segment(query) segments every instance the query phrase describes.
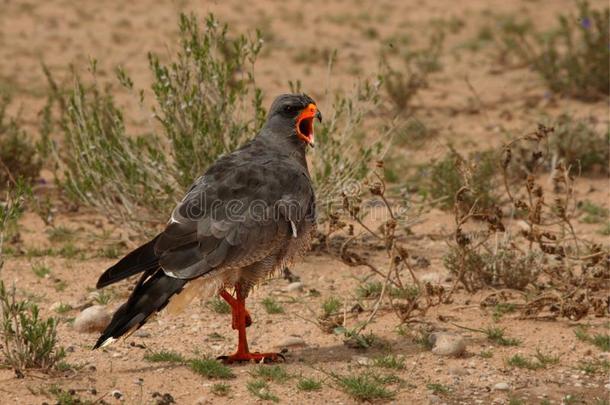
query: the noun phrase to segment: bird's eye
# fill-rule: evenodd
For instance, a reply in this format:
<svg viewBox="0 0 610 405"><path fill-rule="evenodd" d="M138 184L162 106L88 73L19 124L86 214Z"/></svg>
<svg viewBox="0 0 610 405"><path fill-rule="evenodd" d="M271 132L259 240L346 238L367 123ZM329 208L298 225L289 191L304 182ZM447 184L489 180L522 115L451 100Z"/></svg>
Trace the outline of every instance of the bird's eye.
<svg viewBox="0 0 610 405"><path fill-rule="evenodd" d="M283 112L287 114L293 114L297 112L299 108L293 105L287 105L283 107Z"/></svg>

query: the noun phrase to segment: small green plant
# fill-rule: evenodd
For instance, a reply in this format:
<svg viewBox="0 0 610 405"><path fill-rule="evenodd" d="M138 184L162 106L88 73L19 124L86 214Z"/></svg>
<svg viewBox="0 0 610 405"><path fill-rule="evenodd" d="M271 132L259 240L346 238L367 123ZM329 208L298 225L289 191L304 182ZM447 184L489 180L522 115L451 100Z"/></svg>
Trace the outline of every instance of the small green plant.
<svg viewBox="0 0 610 405"><path fill-rule="evenodd" d="M494 151L489 151L472 153L467 159L452 148L443 159L420 169L420 174L424 180L423 188L428 195L437 201L440 207L447 210L454 207L458 191L463 187L468 187L469 192L462 195L465 204L472 206L476 202L477 212L493 207L498 201L495 178L498 173L497 157Z"/></svg>
<svg viewBox="0 0 610 405"><path fill-rule="evenodd" d="M96 295L94 300L96 304L101 305L107 305L113 298L115 294L113 289L112 288L109 288L105 289L99 290L97 295Z"/></svg>
<svg viewBox="0 0 610 405"><path fill-rule="evenodd" d="M524 400L517 397L511 396L509 398L509 405L525 405L525 401Z"/></svg>
<svg viewBox="0 0 610 405"><path fill-rule="evenodd" d="M214 359L194 359L188 361L189 366L191 370L198 374L211 379L231 379L235 377L235 375L231 369L225 365Z"/></svg>
<svg viewBox="0 0 610 405"><path fill-rule="evenodd" d="M184 357L180 354L176 352L162 350L157 352L150 352L145 354L144 357L145 360L151 362L161 362L180 363L184 363L185 361Z"/></svg>
<svg viewBox="0 0 610 405"><path fill-rule="evenodd" d="M105 258L112 259L116 259L120 257L121 253L120 245L118 244L109 244L98 251L98 256Z"/></svg>
<svg viewBox="0 0 610 405"><path fill-rule="evenodd" d="M269 386L267 382L262 380L254 380L247 382L246 386L248 391L254 396L264 400L275 402L279 402L279 398L273 394L269 390Z"/></svg>
<svg viewBox="0 0 610 405"><path fill-rule="evenodd" d="M489 326L482 331L487 337L487 339L493 342L503 346L519 346L521 342L517 339L513 338L509 338L505 336L505 329L497 327Z"/></svg>
<svg viewBox="0 0 610 405"><path fill-rule="evenodd" d="M73 308L72 306L66 303L60 303L60 304L55 310L56 313L60 314L64 314L72 310Z"/></svg>
<svg viewBox="0 0 610 405"><path fill-rule="evenodd" d="M36 264L31 267L34 274L39 278L43 278L50 274L51 274L51 269L48 267L44 265L40 264Z"/></svg>
<svg viewBox="0 0 610 405"><path fill-rule="evenodd" d="M366 333L362 333L362 331L357 328L353 329L348 329L344 327L340 326L335 328L334 333L337 334L344 334L344 339L343 343L347 346L351 348L358 349L368 349L372 347L375 343L379 341L378 337L372 332Z"/></svg>
<svg viewBox="0 0 610 405"><path fill-rule="evenodd" d="M521 368L525 368L531 370L535 370L543 367L538 363L533 361L521 355L518 354L511 357L507 360L507 364L511 366Z"/></svg>
<svg viewBox="0 0 610 405"><path fill-rule="evenodd" d="M261 302L263 306L268 314L279 314L284 313L284 309L282 305L273 298L271 297L265 297Z"/></svg>
<svg viewBox="0 0 610 405"><path fill-rule="evenodd" d="M594 345L604 352L610 351L610 334L595 334L593 335L589 334L585 327L579 326L581 327L576 328L575 333L576 337L580 340Z"/></svg>
<svg viewBox="0 0 610 405"><path fill-rule="evenodd" d="M367 373L362 373L364 374L343 376L337 375L334 376L340 388L349 395L355 399L361 401L387 400L394 398L395 393L384 386L384 382L389 383L389 381L387 381L375 374Z"/></svg>
<svg viewBox="0 0 610 405"><path fill-rule="evenodd" d="M602 130L596 129L596 123L591 119L577 119L568 114L562 114L551 122L554 129L552 134L549 138L549 146L552 153L560 159L564 161L566 165L570 167L572 172L578 174L588 174L595 173L608 174L609 167L608 162L610 159L610 151L607 146L610 141L610 127L606 125L605 129Z"/></svg>
<svg viewBox="0 0 610 405"><path fill-rule="evenodd" d="M231 312L231 308L229 304L223 299L221 299L218 297L213 297L212 299L207 302L207 306L215 312L215 313L220 314L230 314Z"/></svg>
<svg viewBox="0 0 610 405"><path fill-rule="evenodd" d="M17 300L15 288L7 289L2 281L0 281L0 298L1 324L0 335L2 339L2 349L4 356L3 362L16 370L22 370L32 368L48 371L56 367L57 363L66 356L63 348L57 346L57 320L52 317L44 319L39 316L39 307L31 302Z"/></svg>
<svg viewBox="0 0 610 405"><path fill-rule="evenodd" d="M596 360L588 361L580 360L577 369L583 371L588 374L607 374L610 370L610 361L605 359L603 360Z"/></svg>
<svg viewBox="0 0 610 405"><path fill-rule="evenodd" d="M602 207L588 200L585 200L580 203L580 210L585 214L581 221L585 223L599 223L608 218L610 214L608 209Z"/></svg>
<svg viewBox="0 0 610 405"><path fill-rule="evenodd" d="M329 317L337 313L338 313L342 306L343 305L340 299L336 297L328 297L322 304L323 317Z"/></svg>
<svg viewBox="0 0 610 405"><path fill-rule="evenodd" d="M422 89L427 88L429 76L433 73L441 70L440 58L444 43L445 35L443 31L437 30L429 39L427 47L415 50L407 50L400 55L402 62L402 67L396 69L389 59L389 55L382 55L382 64L384 68L384 83L385 89L397 112L403 112L408 111L411 102L414 96Z"/></svg>
<svg viewBox="0 0 610 405"><path fill-rule="evenodd" d="M297 388L302 391L318 391L322 389L322 382L314 378L300 378L297 384Z"/></svg>
<svg viewBox="0 0 610 405"><path fill-rule="evenodd" d="M428 383L426 386L429 390L433 392L433 394L440 395L446 395L446 394L450 393L451 389L447 386L439 383Z"/></svg>
<svg viewBox="0 0 610 405"><path fill-rule="evenodd" d="M608 334L596 334L591 337L591 343L598 347L602 351L606 352L610 351L610 335Z"/></svg>
<svg viewBox="0 0 610 405"><path fill-rule="evenodd" d="M559 15L559 25L554 31L544 33L527 30L504 29L501 35L501 40L505 48L513 51L523 62L527 63L541 76L552 91L566 96L588 101L594 101L607 96L610 92L610 79L608 74L610 63L610 50L608 46L610 33L610 10L607 6L601 9L592 9L587 1L578 1L578 15Z"/></svg>
<svg viewBox="0 0 610 405"><path fill-rule="evenodd" d="M79 255L81 259L84 259L84 252L81 250L71 242L68 242L63 245L60 248L57 252L58 255L64 258L73 259L71 258L75 258Z"/></svg>
<svg viewBox="0 0 610 405"><path fill-rule="evenodd" d="M525 368L531 370L535 370L545 368L550 365L558 364L559 360L559 357L542 353L540 350L537 350L534 359L530 359L518 354L514 355L507 360L507 364L511 366L521 368Z"/></svg>
<svg viewBox="0 0 610 405"><path fill-rule="evenodd" d="M502 316L508 313L512 313L516 311L516 305L511 303L499 303L494 306L492 316L495 322L502 318Z"/></svg>
<svg viewBox="0 0 610 405"><path fill-rule="evenodd" d="M368 282L359 284L356 290L356 294L358 298L365 299L371 299L378 298L381 293L383 287L383 283L378 281Z"/></svg>
<svg viewBox="0 0 610 405"><path fill-rule="evenodd" d="M535 357L538 362L542 365L545 366L550 365L554 365L559 363L560 357L558 356L553 355L549 354L545 354L538 349L536 351Z"/></svg>
<svg viewBox="0 0 610 405"><path fill-rule="evenodd" d="M283 367L278 365L268 366L270 365L259 365L253 370L252 375L261 379L278 383L282 383L286 381L291 377Z"/></svg>
<svg viewBox="0 0 610 405"><path fill-rule="evenodd" d="M484 350L480 352L480 356L483 358L484 358L488 359L493 357L493 351L491 350Z"/></svg>
<svg viewBox="0 0 610 405"><path fill-rule="evenodd" d="M48 229L46 233L48 234L49 241L56 243L62 243L69 242L73 240L76 234L76 230L63 226L53 227Z"/></svg>
<svg viewBox="0 0 610 405"><path fill-rule="evenodd" d="M217 396L224 397L228 396L231 390L231 386L229 384L223 383L217 383L212 385L211 390L212 393Z"/></svg>
<svg viewBox="0 0 610 405"><path fill-rule="evenodd" d="M74 390L66 390L54 384L49 388L48 392L55 400L57 405L93 405L94 401L84 399L79 397Z"/></svg>
<svg viewBox="0 0 610 405"><path fill-rule="evenodd" d="M375 366L397 370L401 370L405 368L405 359L401 356L391 355L387 355L382 357L377 358L374 362Z"/></svg>

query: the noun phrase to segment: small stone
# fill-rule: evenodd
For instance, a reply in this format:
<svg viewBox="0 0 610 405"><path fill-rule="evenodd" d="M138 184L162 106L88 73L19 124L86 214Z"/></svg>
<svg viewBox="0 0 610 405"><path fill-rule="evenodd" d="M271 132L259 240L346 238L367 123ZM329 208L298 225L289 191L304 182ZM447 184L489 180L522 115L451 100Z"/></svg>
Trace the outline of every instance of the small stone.
<svg viewBox="0 0 610 405"><path fill-rule="evenodd" d="M76 318L74 322L74 328L77 332L84 333L102 332L110 322L111 316L103 305L94 305L82 311Z"/></svg>
<svg viewBox="0 0 610 405"><path fill-rule="evenodd" d="M280 342L277 346L278 347L289 347L300 346L304 346L307 344L306 343L303 338L296 336L288 336Z"/></svg>
<svg viewBox="0 0 610 405"><path fill-rule="evenodd" d="M112 392L111 390L111 396L112 396L116 399L121 399L123 397L123 393L121 391L117 390L113 390Z"/></svg>
<svg viewBox="0 0 610 405"><path fill-rule="evenodd" d="M374 364L374 361L371 359L367 357L363 356L354 356L353 355L352 360L359 365L366 366L370 366Z"/></svg>
<svg viewBox="0 0 610 405"><path fill-rule="evenodd" d="M510 385L508 383L504 382L501 382L494 385L493 390L500 391L507 391L510 389Z"/></svg>
<svg viewBox="0 0 610 405"><path fill-rule="evenodd" d="M283 289L287 292L298 292L303 291L304 287L303 283L299 282L295 282L291 283Z"/></svg>
<svg viewBox="0 0 610 405"><path fill-rule="evenodd" d="M62 303L60 302L54 302L49 308L50 311L52 312L56 312L62 305Z"/></svg>
<svg viewBox="0 0 610 405"><path fill-rule="evenodd" d="M148 338L152 335L148 332L140 329L141 330L137 330L134 334L135 337L146 338Z"/></svg>
<svg viewBox="0 0 610 405"><path fill-rule="evenodd" d="M460 356L466 351L466 344L464 338L459 335L445 332L430 333L429 342L433 344L432 352L438 355L449 356Z"/></svg>

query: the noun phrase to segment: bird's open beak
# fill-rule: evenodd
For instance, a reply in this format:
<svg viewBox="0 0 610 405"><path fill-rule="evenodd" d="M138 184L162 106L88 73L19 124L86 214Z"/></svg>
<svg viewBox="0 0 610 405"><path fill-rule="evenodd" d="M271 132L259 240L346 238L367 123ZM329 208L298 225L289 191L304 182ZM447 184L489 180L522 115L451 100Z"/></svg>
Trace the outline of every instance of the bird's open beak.
<svg viewBox="0 0 610 405"><path fill-rule="evenodd" d="M297 118L296 123L296 128L297 136L304 142L314 148L314 118L318 119L321 123L322 119L322 115L315 104L312 103L302 110Z"/></svg>

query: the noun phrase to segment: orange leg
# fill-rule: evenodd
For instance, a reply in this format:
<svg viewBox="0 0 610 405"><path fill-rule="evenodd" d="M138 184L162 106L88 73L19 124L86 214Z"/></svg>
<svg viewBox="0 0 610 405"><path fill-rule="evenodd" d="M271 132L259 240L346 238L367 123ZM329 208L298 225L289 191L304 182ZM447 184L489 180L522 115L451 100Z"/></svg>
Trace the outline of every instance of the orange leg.
<svg viewBox="0 0 610 405"><path fill-rule="evenodd" d="M237 331L239 323L237 315L238 315L239 311L237 308L238 304L237 299L233 297L230 293L223 289L222 289L219 294L232 308L232 328ZM250 314L245 308L245 300L244 305L243 311L244 309L246 316L245 326L248 327L252 324L252 320Z"/></svg>
<svg viewBox="0 0 610 405"><path fill-rule="evenodd" d="M252 322L251 318L245 307L245 297L243 297L238 284L236 286L236 298L234 297L225 290L221 290L220 296L228 302L232 309L232 327L238 331L238 347L235 354L228 356L220 356L219 359L226 363L243 362L272 362L285 359L280 353L260 353L256 352L252 353L249 351L246 334L246 329Z"/></svg>

